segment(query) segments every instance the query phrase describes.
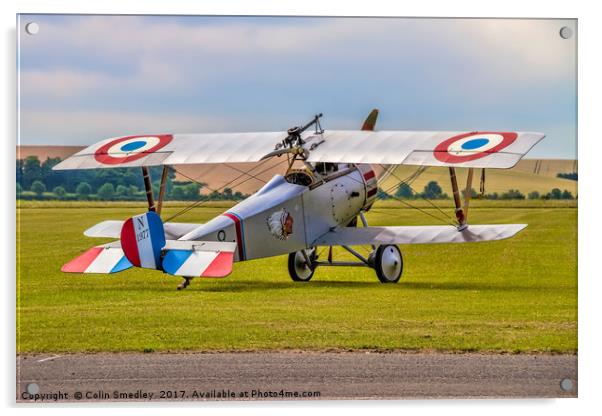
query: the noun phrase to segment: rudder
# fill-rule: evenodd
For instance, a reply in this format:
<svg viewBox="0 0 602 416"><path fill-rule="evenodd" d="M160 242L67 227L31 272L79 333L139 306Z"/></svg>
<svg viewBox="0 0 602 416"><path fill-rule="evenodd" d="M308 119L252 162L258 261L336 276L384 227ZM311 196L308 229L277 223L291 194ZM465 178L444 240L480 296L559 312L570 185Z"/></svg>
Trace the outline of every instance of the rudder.
<svg viewBox="0 0 602 416"><path fill-rule="evenodd" d="M137 267L152 269L161 269L161 252L166 243L165 235L162 221L155 212L151 211L132 217L125 221L121 230L121 244L125 255L132 264Z"/></svg>

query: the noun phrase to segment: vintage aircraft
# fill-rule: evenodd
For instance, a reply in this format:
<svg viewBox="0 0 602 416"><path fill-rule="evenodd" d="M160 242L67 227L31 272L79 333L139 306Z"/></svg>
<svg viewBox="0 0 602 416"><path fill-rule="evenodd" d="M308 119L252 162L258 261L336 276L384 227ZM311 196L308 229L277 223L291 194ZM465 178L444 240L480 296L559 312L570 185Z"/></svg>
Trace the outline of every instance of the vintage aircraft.
<svg viewBox="0 0 602 416"><path fill-rule="evenodd" d="M366 266L374 269L379 280L384 283L396 283L402 274L403 260L397 244L480 242L509 238L524 228L526 224L468 225L467 214L474 168L511 168L545 135L531 132L380 131L373 131L379 110L372 110L360 131L331 131L321 129L320 114L303 127L293 127L286 132L139 135L107 139L82 150L55 166L54 170L130 167L142 167L149 211L123 221L104 221L85 231L86 236L120 239L93 248L61 267L64 272L89 273L112 273L122 271L133 266L158 270L185 278L177 289L185 288L193 277L223 277L231 273L233 262L288 254L288 270L293 281L310 281L317 266ZM162 222L160 217L169 167L186 164L210 164L252 162L283 156L289 161L285 175L276 175L256 193L205 224ZM457 224L438 226L408 226L370 227L363 214L370 209L377 197L377 177L371 164L434 166L448 167L453 191ZM327 259L318 259L316 248L340 246L357 258L357 262L333 261L331 248ZM163 165L159 198L155 204L148 167ZM456 167L468 168L468 172L463 205L455 172ZM373 248L368 256L363 256L351 247L356 245L369 245ZM358 217L364 226L357 227Z"/></svg>

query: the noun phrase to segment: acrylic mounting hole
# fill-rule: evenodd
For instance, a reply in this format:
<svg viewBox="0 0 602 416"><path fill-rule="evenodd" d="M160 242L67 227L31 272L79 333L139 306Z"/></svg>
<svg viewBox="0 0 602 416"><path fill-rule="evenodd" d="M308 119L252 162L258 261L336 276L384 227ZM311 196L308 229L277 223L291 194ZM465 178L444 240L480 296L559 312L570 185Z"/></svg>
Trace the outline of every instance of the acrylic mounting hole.
<svg viewBox="0 0 602 416"><path fill-rule="evenodd" d="M25 27L25 30L28 34L33 35L37 34L39 31L39 25L35 22L29 22L31 23L27 23Z"/></svg>
<svg viewBox="0 0 602 416"><path fill-rule="evenodd" d="M37 383L29 383L26 387L27 393L31 394L29 395L34 395L38 393L39 391L39 387Z"/></svg>
<svg viewBox="0 0 602 416"><path fill-rule="evenodd" d="M573 383L571 379L567 378L561 379L560 386L563 391L572 391L573 387Z"/></svg>
<svg viewBox="0 0 602 416"><path fill-rule="evenodd" d="M559 33L562 39L567 39L571 38L573 34L573 30L569 27L566 26L561 28Z"/></svg>

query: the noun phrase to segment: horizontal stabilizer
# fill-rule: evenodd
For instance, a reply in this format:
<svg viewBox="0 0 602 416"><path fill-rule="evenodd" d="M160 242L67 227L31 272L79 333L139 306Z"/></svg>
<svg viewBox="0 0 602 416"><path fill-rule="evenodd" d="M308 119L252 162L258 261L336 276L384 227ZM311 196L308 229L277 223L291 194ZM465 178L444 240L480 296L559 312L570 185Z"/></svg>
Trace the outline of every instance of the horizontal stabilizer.
<svg viewBox="0 0 602 416"><path fill-rule="evenodd" d="M94 247L88 250L62 267L61 271L69 273L114 273L122 271L132 267L132 265L125 256L118 241L111 243Z"/></svg>
<svg viewBox="0 0 602 416"><path fill-rule="evenodd" d="M358 228L346 227L333 230L318 238L313 245L320 246L361 245L408 244L456 243L490 241L510 238L527 226L526 224L503 224L499 225L470 225L460 232L455 226L402 226L380 227L362 227Z"/></svg>
<svg viewBox="0 0 602 416"><path fill-rule="evenodd" d="M118 220L107 220L97 224L84 231L84 235L88 237L121 238L121 231L124 221ZM166 239L170 239L175 240L202 225L201 223L164 223L163 225Z"/></svg>
<svg viewBox="0 0 602 416"><path fill-rule="evenodd" d="M184 241L167 241L165 246L167 250L162 263L164 271L173 275L188 277L224 277L231 273L234 259L234 252L236 248L236 243L216 242Z"/></svg>

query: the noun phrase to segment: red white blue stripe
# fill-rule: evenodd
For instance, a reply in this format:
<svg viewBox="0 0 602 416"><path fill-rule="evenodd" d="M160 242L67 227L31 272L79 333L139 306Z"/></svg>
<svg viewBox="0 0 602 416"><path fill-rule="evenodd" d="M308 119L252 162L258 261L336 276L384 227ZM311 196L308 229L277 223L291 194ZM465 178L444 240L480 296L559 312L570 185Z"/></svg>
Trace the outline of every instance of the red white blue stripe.
<svg viewBox="0 0 602 416"><path fill-rule="evenodd" d="M242 218L237 214L233 212L227 212L223 214L223 215L229 218L234 222L236 234L237 247L239 259L240 261L244 261L246 258L245 237L244 234L244 223Z"/></svg>
<svg viewBox="0 0 602 416"><path fill-rule="evenodd" d="M115 243L108 244L94 247L69 262L62 267L60 271L71 273L114 273L122 271L132 267L132 265L125 256L123 251L120 247L112 245Z"/></svg>
<svg viewBox="0 0 602 416"><path fill-rule="evenodd" d="M189 277L224 277L231 273L233 262L233 252L223 251L205 251L183 250L169 250L163 260L163 267L164 271L173 275Z"/></svg>
<svg viewBox="0 0 602 416"><path fill-rule="evenodd" d="M139 267L153 269L161 269L161 251L166 243L163 225L159 216L154 212L148 212L128 219L124 223L121 232L121 244L126 257L134 266Z"/></svg>

